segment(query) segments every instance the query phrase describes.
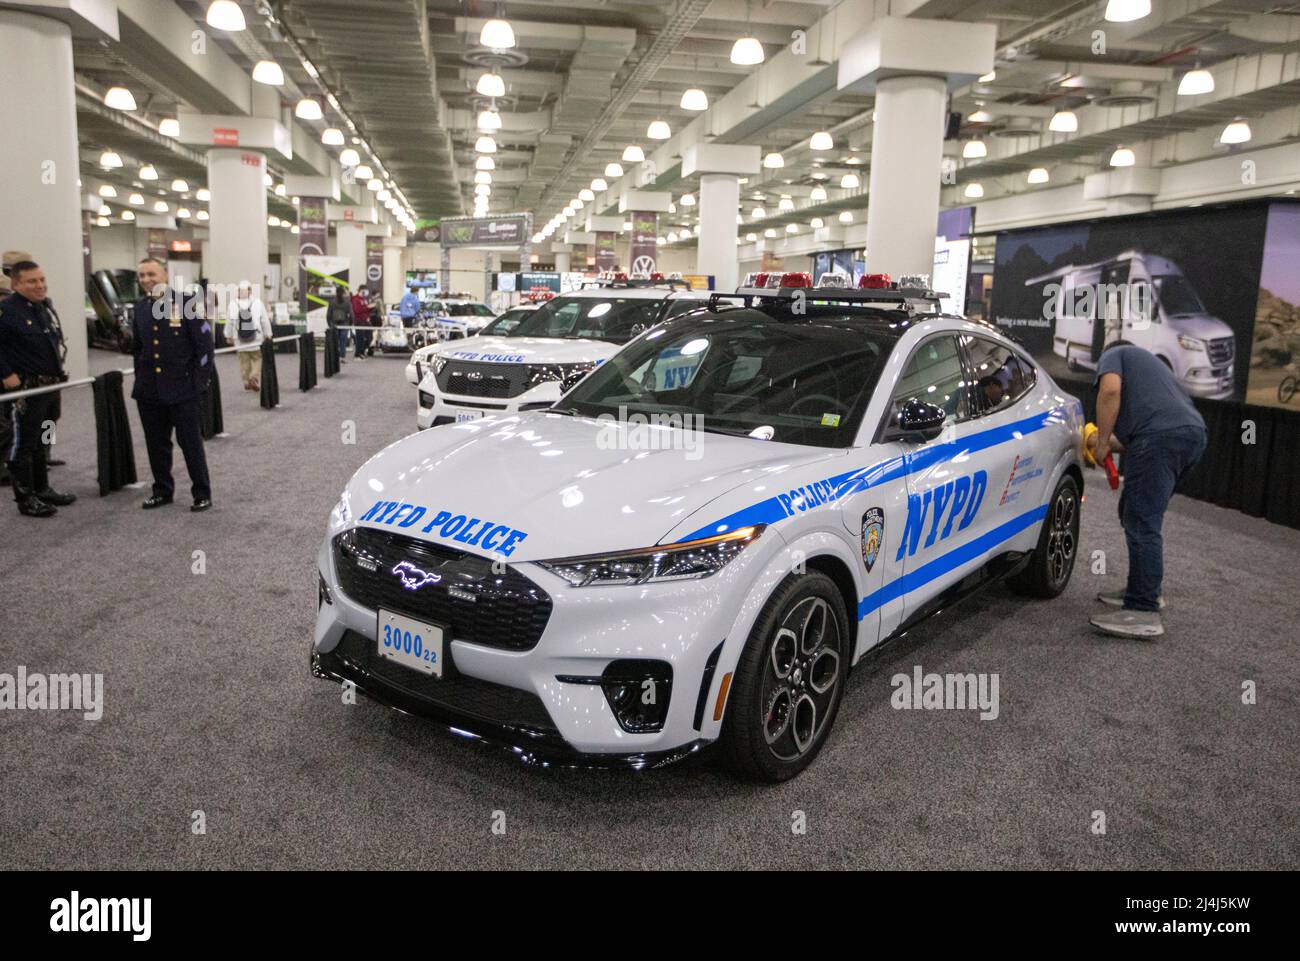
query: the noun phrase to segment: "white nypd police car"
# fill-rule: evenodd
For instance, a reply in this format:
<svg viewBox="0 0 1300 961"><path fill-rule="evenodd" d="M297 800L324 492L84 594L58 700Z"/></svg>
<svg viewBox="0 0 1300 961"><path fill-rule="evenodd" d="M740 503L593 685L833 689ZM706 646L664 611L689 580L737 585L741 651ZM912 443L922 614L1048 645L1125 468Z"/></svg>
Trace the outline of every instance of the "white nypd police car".
<svg viewBox="0 0 1300 961"><path fill-rule="evenodd" d="M779 781L805 768L829 738L851 666L872 648L987 581L1005 577L1022 593L1047 599L1063 591L1076 561L1081 499L1082 407L997 328L937 313L937 298L921 289L806 290L807 275L787 275L778 289L742 290L743 306L722 305L673 318L637 337L547 410L498 414L417 433L382 450L357 472L334 509L319 555L319 614L310 658L316 676L348 682L380 702L440 720L458 733L506 743L526 759L542 763L659 765L714 742L739 773Z"/></svg>
<svg viewBox="0 0 1300 961"><path fill-rule="evenodd" d="M564 381L572 382L611 357L624 343L668 317L703 306L710 295L667 282L634 281L602 282L547 301L505 334L489 333L464 340L448 341L428 348L412 362L419 372L417 423L420 428L473 420L484 416L548 407L561 397Z"/></svg>

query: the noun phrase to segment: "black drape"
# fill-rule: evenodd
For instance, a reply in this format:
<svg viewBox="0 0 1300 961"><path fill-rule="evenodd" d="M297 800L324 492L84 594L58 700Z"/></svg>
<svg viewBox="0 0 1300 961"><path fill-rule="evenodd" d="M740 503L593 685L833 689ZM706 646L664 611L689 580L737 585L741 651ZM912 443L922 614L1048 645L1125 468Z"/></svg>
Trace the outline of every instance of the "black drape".
<svg viewBox="0 0 1300 961"><path fill-rule="evenodd" d="M137 481L131 433L124 397L122 371L111 370L96 377L92 385L97 445L97 478L101 497Z"/></svg>
<svg viewBox="0 0 1300 961"><path fill-rule="evenodd" d="M279 389L275 358L275 346L271 340L264 340L260 346L263 362L263 368L261 381L260 404L264 409L272 409L278 405L280 401Z"/></svg>
<svg viewBox="0 0 1300 961"><path fill-rule="evenodd" d="M333 376L340 371L340 362L337 331L327 328L325 335L323 371L326 379Z"/></svg>
<svg viewBox="0 0 1300 961"><path fill-rule="evenodd" d="M200 395L200 427L203 438L207 441L224 432L224 424L220 383L218 370L216 364L212 362L208 386Z"/></svg>
<svg viewBox="0 0 1300 961"><path fill-rule="evenodd" d="M300 335L297 343L299 358L299 387L301 391L307 391L313 388L317 383L315 338L314 333L307 331Z"/></svg>

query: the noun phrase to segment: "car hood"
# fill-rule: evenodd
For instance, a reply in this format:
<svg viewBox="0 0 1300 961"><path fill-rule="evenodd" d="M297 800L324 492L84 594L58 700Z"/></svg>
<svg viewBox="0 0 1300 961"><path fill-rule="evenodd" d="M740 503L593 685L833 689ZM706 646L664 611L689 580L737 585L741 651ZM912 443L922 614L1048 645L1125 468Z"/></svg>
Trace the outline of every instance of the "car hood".
<svg viewBox="0 0 1300 961"><path fill-rule="evenodd" d="M443 536L441 525L424 530L441 512L466 518L465 535L476 518L480 535L489 523L522 533L508 556L512 563L650 546L660 542L691 515L735 487L841 454L838 450L780 444L721 434L642 428L639 436L686 438L693 449L630 450L628 429L615 423L545 412L529 412L434 428L407 437L377 454L354 475L344 496L354 522L489 555L481 545L454 541L455 530Z"/></svg>
<svg viewBox="0 0 1300 961"><path fill-rule="evenodd" d="M1233 330L1223 321L1213 316L1206 314L1180 314L1169 316L1169 323L1176 333L1207 340L1233 336Z"/></svg>
<svg viewBox="0 0 1300 961"><path fill-rule="evenodd" d="M486 336L442 343L430 348L430 354L457 360L498 363L534 363L555 364L603 362L618 351L618 345L599 340L527 337L502 337Z"/></svg>

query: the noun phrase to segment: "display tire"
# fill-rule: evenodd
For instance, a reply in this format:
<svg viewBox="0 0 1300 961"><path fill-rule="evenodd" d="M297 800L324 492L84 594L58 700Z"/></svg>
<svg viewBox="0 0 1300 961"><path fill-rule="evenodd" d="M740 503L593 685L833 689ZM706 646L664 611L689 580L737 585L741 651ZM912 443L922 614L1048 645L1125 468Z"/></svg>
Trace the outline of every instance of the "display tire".
<svg viewBox="0 0 1300 961"><path fill-rule="evenodd" d="M742 779L777 784L797 775L816 759L828 738L840 706L851 657L851 634L842 596L833 580L818 571L788 575L768 599L753 627L737 664L720 736L721 753L727 766ZM795 658L782 681L777 675L774 649L780 641L782 660L792 640L786 632L803 622L806 611L811 633L795 636ZM780 689L799 693L784 702L790 705L799 704L802 714L792 708L788 713L788 730L772 741L774 694L780 699ZM810 653L803 653L803 637L815 636L818 621L824 631ZM798 725L809 716L805 697L813 706L813 724L803 726L804 738L797 737ZM826 650L833 649L834 667L833 678L826 671L830 656ZM828 680L821 691L816 688Z"/></svg>
<svg viewBox="0 0 1300 961"><path fill-rule="evenodd" d="M1038 543L1027 564L1008 579L1007 583L1015 591L1026 596L1048 599L1058 596L1068 585L1078 553L1081 504L1079 485L1074 477L1067 473L1058 483L1048 504L1048 511L1042 523Z"/></svg>

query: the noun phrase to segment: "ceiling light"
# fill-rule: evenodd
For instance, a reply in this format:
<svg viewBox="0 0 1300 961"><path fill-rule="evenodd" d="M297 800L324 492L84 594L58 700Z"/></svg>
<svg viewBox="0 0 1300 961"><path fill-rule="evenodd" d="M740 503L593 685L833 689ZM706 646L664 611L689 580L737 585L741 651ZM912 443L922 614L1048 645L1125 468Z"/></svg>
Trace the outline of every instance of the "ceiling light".
<svg viewBox="0 0 1300 961"><path fill-rule="evenodd" d="M977 110L968 117L968 122L983 124L991 122L994 116L982 108Z"/></svg>
<svg viewBox="0 0 1300 961"><path fill-rule="evenodd" d="M632 163L640 163L645 161L645 156L642 149L639 145L631 144L624 148L621 158L622 161Z"/></svg>
<svg viewBox="0 0 1300 961"><path fill-rule="evenodd" d="M483 135L477 138L474 150L479 153L488 154L497 152L497 146L495 141L490 135Z"/></svg>
<svg viewBox="0 0 1300 961"><path fill-rule="evenodd" d="M502 129L502 122L499 114L496 110L484 109L479 112L477 116L477 126L479 130L491 132Z"/></svg>
<svg viewBox="0 0 1300 961"><path fill-rule="evenodd" d="M1248 142L1252 136L1252 130L1244 119L1237 117L1226 126L1220 136L1220 142L1227 144L1238 144Z"/></svg>
<svg viewBox="0 0 1300 961"><path fill-rule="evenodd" d="M270 215L267 219L267 225L271 227L276 227L280 225L280 219L275 215Z"/></svg>
<svg viewBox="0 0 1300 961"><path fill-rule="evenodd" d="M830 133L825 131L819 131L812 135L809 142L809 149L815 151L824 151L833 149L834 145L833 139Z"/></svg>
<svg viewBox="0 0 1300 961"><path fill-rule="evenodd" d="M603 192L609 189L608 184L603 178L594 178L591 183L591 189L596 192Z"/></svg>
<svg viewBox="0 0 1300 961"><path fill-rule="evenodd" d="M799 230L798 225L794 222L787 224L785 229L787 233L793 234L797 234Z"/></svg>
<svg viewBox="0 0 1300 961"><path fill-rule="evenodd" d="M622 225L622 231L631 231L633 226L631 221L624 221Z"/></svg>
<svg viewBox="0 0 1300 961"><path fill-rule="evenodd" d="M484 184L476 184L473 190L475 197L488 197L491 193L491 189L490 185ZM386 204L392 200L392 198L382 198Z"/></svg>
<svg viewBox="0 0 1300 961"><path fill-rule="evenodd" d="M1070 110L1060 110L1053 114L1048 125L1049 131L1065 133L1077 132L1078 128L1078 120L1076 114Z"/></svg>
<svg viewBox="0 0 1300 961"><path fill-rule="evenodd" d="M287 197L287 189L285 183L280 183L275 186L274 190L274 194L279 197L283 198Z"/></svg>
<svg viewBox="0 0 1300 961"><path fill-rule="evenodd" d="M101 216L111 216L112 212L110 207L106 204L101 204L97 212Z"/></svg>
<svg viewBox="0 0 1300 961"><path fill-rule="evenodd" d="M114 186L110 184L103 184L98 189L98 195L103 198L114 198L117 196L117 192Z"/></svg>
<svg viewBox="0 0 1300 961"><path fill-rule="evenodd" d="M356 167L360 162L360 155L353 147L347 147L340 153L339 160L340 165L344 167Z"/></svg>
<svg viewBox="0 0 1300 961"><path fill-rule="evenodd" d="M272 176L268 173L264 173L263 178L263 182L265 187L269 188L273 186L274 182Z"/></svg>
<svg viewBox="0 0 1300 961"><path fill-rule="evenodd" d="M743 225L744 221L742 214L737 213L736 217L736 221L737 225Z"/></svg>
<svg viewBox="0 0 1300 961"><path fill-rule="evenodd" d="M175 118L164 118L159 123L158 131L161 135L176 138L180 137L180 129L179 120Z"/></svg>
<svg viewBox="0 0 1300 961"><path fill-rule="evenodd" d="M666 239L668 243L675 243L678 239L678 234L674 231L670 231L667 235Z"/></svg>
<svg viewBox="0 0 1300 961"><path fill-rule="evenodd" d="M680 204L685 207L696 206L696 200L693 194L689 193L684 193L680 199Z"/></svg>
<svg viewBox="0 0 1300 961"><path fill-rule="evenodd" d="M734 65L751 66L762 63L765 58L763 46L756 38L748 36L737 39L733 45L730 55L730 60Z"/></svg>
<svg viewBox="0 0 1300 961"><path fill-rule="evenodd" d="M706 92L702 89L692 87L683 92L679 105L681 109L693 111L703 111L708 109L709 103Z"/></svg>
<svg viewBox="0 0 1300 961"><path fill-rule="evenodd" d="M1036 184L1047 183L1050 179L1048 170L1043 167L1035 167L1028 172L1027 181L1030 184Z"/></svg>
<svg viewBox="0 0 1300 961"><path fill-rule="evenodd" d="M188 208L180 207L176 213L177 218L182 219L189 219L191 216L191 212Z"/></svg>
<svg viewBox="0 0 1300 961"><path fill-rule="evenodd" d="M778 207L779 211L792 211L794 207L792 198L786 197L782 197L779 202Z"/></svg>
<svg viewBox="0 0 1300 961"><path fill-rule="evenodd" d="M667 122L661 119L656 119L649 124L646 131L647 138L654 140L667 140L672 136L670 127Z"/></svg>
<svg viewBox="0 0 1300 961"><path fill-rule="evenodd" d="M1129 22L1141 19L1150 14L1151 10L1150 0L1108 0L1104 16L1105 21L1118 23Z"/></svg>
<svg viewBox="0 0 1300 961"><path fill-rule="evenodd" d="M188 192L189 186L185 180L177 178L173 180L170 188L173 192L182 193Z"/></svg>
<svg viewBox="0 0 1300 961"><path fill-rule="evenodd" d="M200 221L209 221L209 214L207 210L200 209L196 215L196 219Z"/></svg>
<svg viewBox="0 0 1300 961"><path fill-rule="evenodd" d="M139 169L138 174L139 179L143 181L155 181L159 178L155 167L151 164L146 164Z"/></svg>
<svg viewBox="0 0 1300 961"><path fill-rule="evenodd" d="M168 205L164 200L159 200L154 203L153 208L154 211L160 213L166 213L169 209Z"/></svg>
<svg viewBox="0 0 1300 961"><path fill-rule="evenodd" d="M474 184L492 184L492 176L489 172L483 171L479 171L475 173L474 180ZM375 187L376 191L381 188ZM378 181L374 181L375 183L379 183Z"/></svg>
<svg viewBox="0 0 1300 961"><path fill-rule="evenodd" d="M340 129L331 127L324 130L321 136L321 140L324 145L331 146L343 146L345 143L344 135Z"/></svg>
<svg viewBox="0 0 1300 961"><path fill-rule="evenodd" d="M585 202L590 202L595 200L595 194L590 188L582 188L579 193L579 198Z"/></svg>
<svg viewBox="0 0 1300 961"><path fill-rule="evenodd" d="M319 102L312 98L306 97L299 100L295 108L295 116L301 119L311 121L319 120L323 119L323 113Z"/></svg>
<svg viewBox="0 0 1300 961"><path fill-rule="evenodd" d="M504 19L494 18L486 21L481 28L479 41L482 46L498 50L509 49L515 47L516 39L510 23Z"/></svg>
<svg viewBox="0 0 1300 961"><path fill-rule="evenodd" d="M623 167L617 162L609 162L604 169L604 176L611 178L618 178L624 175Z"/></svg>
<svg viewBox="0 0 1300 961"><path fill-rule="evenodd" d="M135 215L133 211L129 210L124 210L121 214L121 219L125 222L133 222L135 219Z"/></svg>
<svg viewBox="0 0 1300 961"><path fill-rule="evenodd" d="M848 224L853 222L853 214L849 211L843 211L838 216L839 223Z"/></svg>
<svg viewBox="0 0 1300 961"><path fill-rule="evenodd" d="M783 168L785 164L783 156L778 152L773 151L768 153L763 160L763 167L767 169L776 169Z"/></svg>
<svg viewBox="0 0 1300 961"><path fill-rule="evenodd" d="M236 32L246 30L246 24L244 15L240 6L235 0L214 0L209 6L206 15L206 23L213 28L229 32Z"/></svg>
<svg viewBox="0 0 1300 961"><path fill-rule="evenodd" d="M376 199L381 202L385 202L393 196L389 189L385 188L376 192Z"/></svg>
<svg viewBox="0 0 1300 961"><path fill-rule="evenodd" d="M850 172L844 175L841 179L840 186L843 189L858 189L860 186L860 178L856 173Z"/></svg>
<svg viewBox="0 0 1300 961"><path fill-rule="evenodd" d="M96 225L100 227L105 227L110 226L110 222L107 218L103 217L97 217Z"/></svg>
<svg viewBox="0 0 1300 961"><path fill-rule="evenodd" d="M972 182L966 185L964 192L964 197L971 199L977 199L984 196L984 190L982 186L979 182Z"/></svg>
<svg viewBox="0 0 1300 961"><path fill-rule="evenodd" d="M753 232L748 232L745 236L746 241L751 242L756 242L758 238L757 234Z"/></svg>
<svg viewBox="0 0 1300 961"><path fill-rule="evenodd" d="M677 213L677 207L675 203L670 201L668 209L668 212L673 214Z"/></svg>
<svg viewBox="0 0 1300 961"><path fill-rule="evenodd" d="M750 215L752 220L758 220L766 218L766 212L764 208L760 206L757 206L751 209Z"/></svg>
<svg viewBox="0 0 1300 961"><path fill-rule="evenodd" d="M1183 75L1177 89L1177 95L1188 96L1202 95L1213 92L1215 88L1215 82L1212 74L1207 70L1198 67Z"/></svg>
<svg viewBox="0 0 1300 961"><path fill-rule="evenodd" d="M774 238L778 235L774 228L768 228L764 230L763 235L766 238Z"/></svg>
<svg viewBox="0 0 1300 961"><path fill-rule="evenodd" d="M128 202L133 205L144 205L144 197L139 193L133 193L128 197Z"/></svg>
<svg viewBox="0 0 1300 961"><path fill-rule="evenodd" d="M300 228L298 224L294 224L290 226L290 231L292 235L298 235L300 232Z"/></svg>
<svg viewBox="0 0 1300 961"><path fill-rule="evenodd" d="M106 150L101 155L99 162L100 166L109 169L119 168L122 167L122 161L119 155L115 152L111 150Z"/></svg>
<svg viewBox="0 0 1300 961"><path fill-rule="evenodd" d="M987 154L987 148L983 141L978 139L973 139L966 142L963 147L962 156L965 159L975 159L984 158Z"/></svg>
<svg viewBox="0 0 1300 961"><path fill-rule="evenodd" d="M815 202L825 202L828 198L827 192L823 186L817 184L811 191L809 197L810 201Z"/></svg>
<svg viewBox="0 0 1300 961"><path fill-rule="evenodd" d="M1135 155L1132 149L1120 146L1112 154L1109 161L1110 166L1115 167L1122 167L1133 166L1135 163Z"/></svg>
<svg viewBox="0 0 1300 961"><path fill-rule="evenodd" d="M374 178L374 173L370 166L365 164L362 164L357 166L353 172L354 179L367 181Z"/></svg>
<svg viewBox="0 0 1300 961"><path fill-rule="evenodd" d="M475 165L476 170L490 171L495 170L495 162L493 158L489 156L481 156L476 158Z"/></svg>
<svg viewBox="0 0 1300 961"><path fill-rule="evenodd" d="M505 96L505 86L503 78L494 72L481 74L476 83L476 93L483 97L500 98Z"/></svg>
<svg viewBox="0 0 1300 961"><path fill-rule="evenodd" d="M813 218L810 222L810 228L815 230L824 228L824 219L817 217L819 218Z"/></svg>
<svg viewBox="0 0 1300 961"><path fill-rule="evenodd" d="M982 83L992 83L996 78L996 68L977 78L977 82Z"/></svg>
<svg viewBox="0 0 1300 961"><path fill-rule="evenodd" d="M255 65L252 75L253 81L272 86L284 86L284 75L282 69L278 63L272 60L259 60Z"/></svg>
<svg viewBox="0 0 1300 961"><path fill-rule="evenodd" d="M377 178L370 178L366 185L367 189L371 192L377 192L383 189L383 182Z"/></svg>
<svg viewBox="0 0 1300 961"><path fill-rule="evenodd" d="M211 194L209 189L201 186L195 193L196 200L203 202L208 202L211 198Z"/></svg>
<svg viewBox="0 0 1300 961"><path fill-rule="evenodd" d="M134 111L138 109L135 99L130 90L123 86L113 86L106 93L104 97L104 104L110 108L123 111Z"/></svg>

